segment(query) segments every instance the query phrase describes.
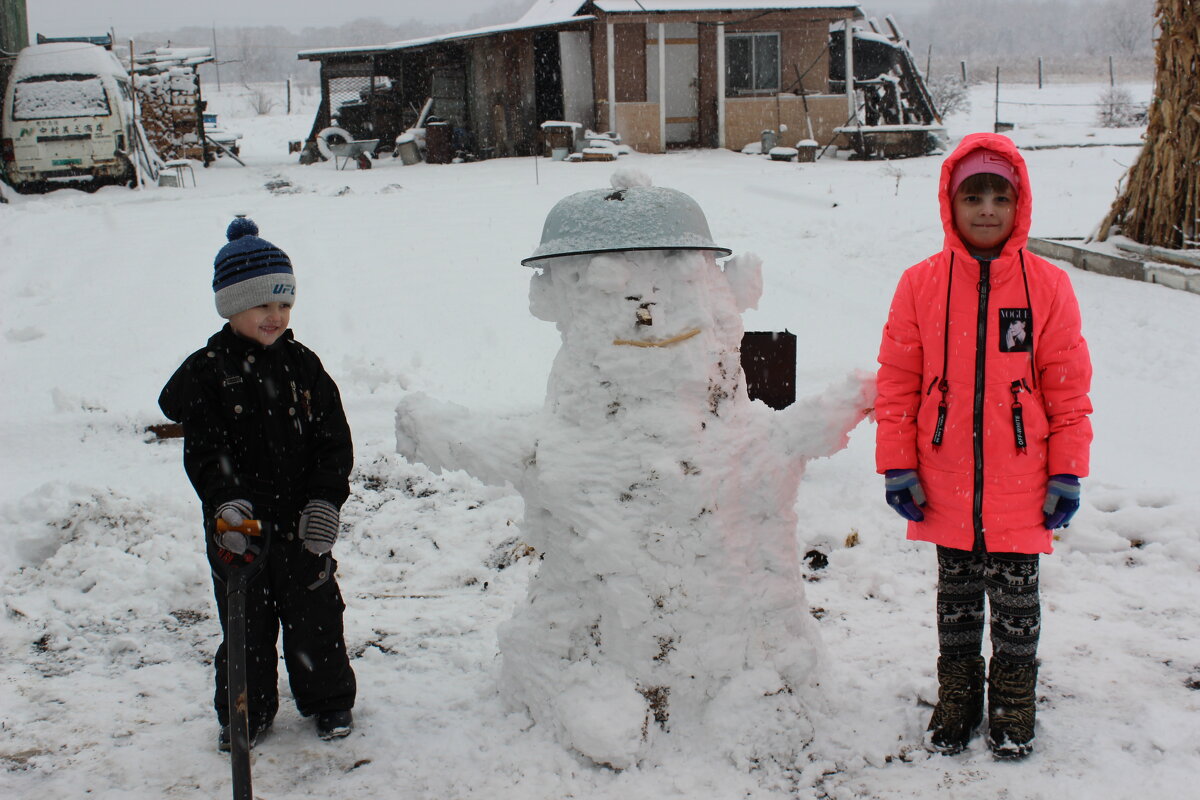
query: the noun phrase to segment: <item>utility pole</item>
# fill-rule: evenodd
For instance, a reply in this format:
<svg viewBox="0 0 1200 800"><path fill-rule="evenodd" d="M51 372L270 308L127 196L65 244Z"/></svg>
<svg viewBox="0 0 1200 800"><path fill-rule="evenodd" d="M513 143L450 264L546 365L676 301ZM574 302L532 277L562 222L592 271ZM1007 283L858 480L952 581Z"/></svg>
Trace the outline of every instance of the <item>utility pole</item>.
<svg viewBox="0 0 1200 800"><path fill-rule="evenodd" d="M217 88L220 92L221 86L219 72L219 59L217 49L217 42L215 26L215 21L212 26L213 54L216 77Z"/></svg>

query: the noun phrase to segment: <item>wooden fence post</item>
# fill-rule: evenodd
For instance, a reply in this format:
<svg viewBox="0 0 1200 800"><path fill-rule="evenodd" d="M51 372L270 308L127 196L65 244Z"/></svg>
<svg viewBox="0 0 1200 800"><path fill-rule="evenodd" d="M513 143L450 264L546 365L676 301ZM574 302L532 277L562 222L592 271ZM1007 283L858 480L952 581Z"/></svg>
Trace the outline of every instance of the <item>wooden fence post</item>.
<svg viewBox="0 0 1200 800"><path fill-rule="evenodd" d="M995 91L994 112L995 116L994 123L994 131L998 130L999 116L998 110L999 106L1000 78L1000 67L997 65L995 73Z"/></svg>

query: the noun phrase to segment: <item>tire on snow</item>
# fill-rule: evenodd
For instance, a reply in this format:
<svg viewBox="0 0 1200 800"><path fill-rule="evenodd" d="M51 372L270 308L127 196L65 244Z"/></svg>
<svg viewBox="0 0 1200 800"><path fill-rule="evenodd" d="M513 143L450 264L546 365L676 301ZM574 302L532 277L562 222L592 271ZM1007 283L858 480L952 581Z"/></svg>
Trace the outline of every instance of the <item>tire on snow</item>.
<svg viewBox="0 0 1200 800"><path fill-rule="evenodd" d="M331 160L334 156L330 148L330 144L338 144L349 143L355 139L346 129L336 126L331 126L323 129L316 135L316 143L319 153L327 160Z"/></svg>

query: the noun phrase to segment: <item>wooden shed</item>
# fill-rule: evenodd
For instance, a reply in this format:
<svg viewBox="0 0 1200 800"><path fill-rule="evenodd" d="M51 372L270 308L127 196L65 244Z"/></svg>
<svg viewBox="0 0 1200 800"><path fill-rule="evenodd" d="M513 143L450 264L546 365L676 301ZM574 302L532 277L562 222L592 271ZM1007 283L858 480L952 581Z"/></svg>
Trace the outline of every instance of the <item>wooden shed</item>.
<svg viewBox="0 0 1200 800"><path fill-rule="evenodd" d="M847 121L847 100L842 88L830 85L829 31L862 16L857 3L832 0L540 0L520 20L511 24L377 46L303 51L298 57L321 62L322 101L305 151L311 159L317 133L335 122L357 138L379 138L381 150L415 123L431 98L431 113L451 123L456 149L482 157L531 155L541 148L541 122L566 120L596 131L617 131L623 142L642 152L663 152L674 147L739 148L759 140L764 129L781 132L778 143L790 145L807 138L828 144Z"/></svg>
<svg viewBox="0 0 1200 800"><path fill-rule="evenodd" d="M2 98L18 52L29 45L26 0L0 0L0 96Z"/></svg>

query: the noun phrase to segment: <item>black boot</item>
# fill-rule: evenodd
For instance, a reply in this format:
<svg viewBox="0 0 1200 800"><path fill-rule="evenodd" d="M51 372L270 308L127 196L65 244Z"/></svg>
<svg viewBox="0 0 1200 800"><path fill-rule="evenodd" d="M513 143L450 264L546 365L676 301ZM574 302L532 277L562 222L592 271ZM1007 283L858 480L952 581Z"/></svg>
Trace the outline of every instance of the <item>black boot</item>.
<svg viewBox="0 0 1200 800"><path fill-rule="evenodd" d="M270 729L273 723L273 717L272 719L260 721L251 724L249 730L249 739L248 743L250 750L255 747L260 736ZM220 726L218 738L218 750L221 752L231 752L231 727L227 724Z"/></svg>
<svg viewBox="0 0 1200 800"><path fill-rule="evenodd" d="M982 721L984 693L984 660L982 656L940 656L937 663L939 686L938 701L928 726L927 742L931 749L944 754L955 754L965 749L975 729Z"/></svg>
<svg viewBox="0 0 1200 800"><path fill-rule="evenodd" d="M989 724L988 741L994 757L1004 759L1015 759L1024 758L1032 751L1034 738L1037 667L1036 663L1016 664L993 657L990 663L988 679L988 698Z"/></svg>
<svg viewBox="0 0 1200 800"><path fill-rule="evenodd" d="M317 732L320 739L328 741L346 737L353 731L353 717L351 709L342 710L319 712L317 716Z"/></svg>

